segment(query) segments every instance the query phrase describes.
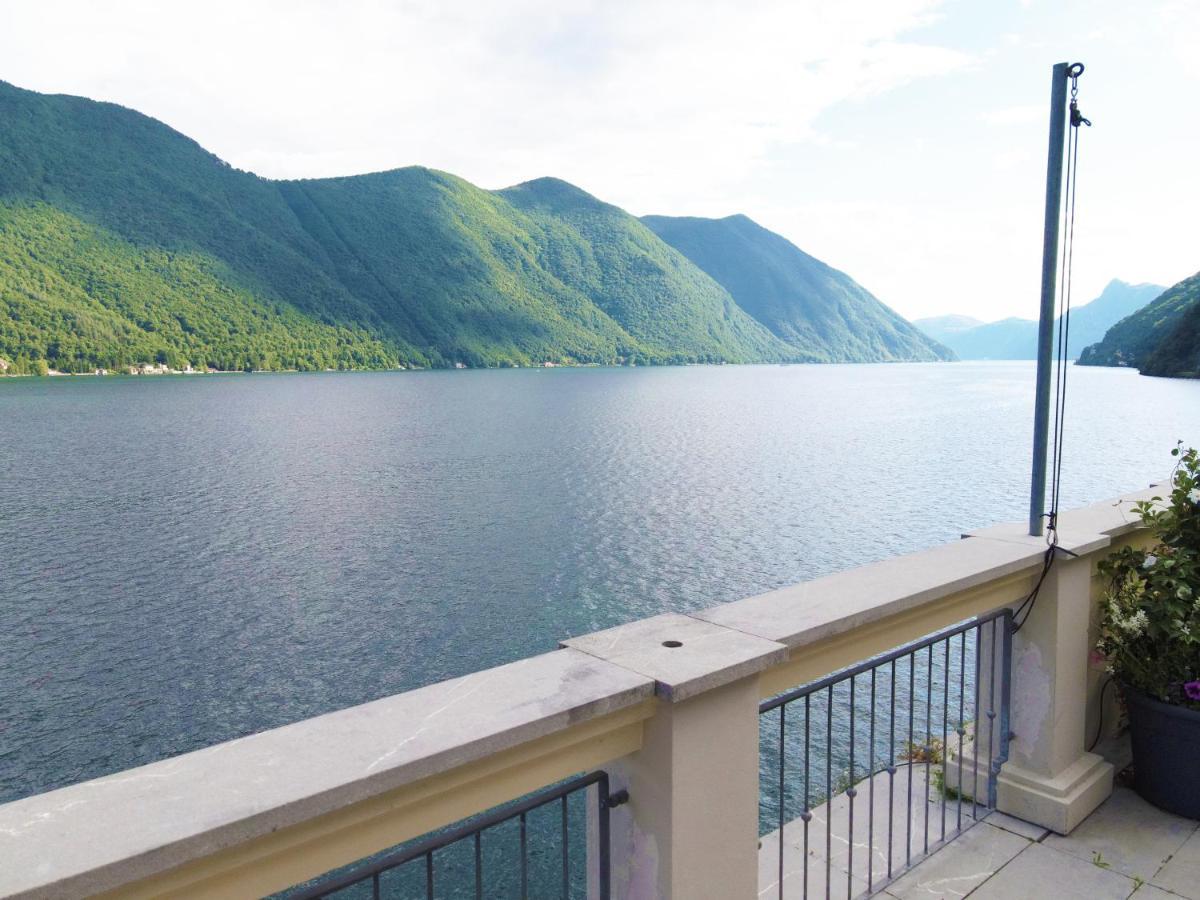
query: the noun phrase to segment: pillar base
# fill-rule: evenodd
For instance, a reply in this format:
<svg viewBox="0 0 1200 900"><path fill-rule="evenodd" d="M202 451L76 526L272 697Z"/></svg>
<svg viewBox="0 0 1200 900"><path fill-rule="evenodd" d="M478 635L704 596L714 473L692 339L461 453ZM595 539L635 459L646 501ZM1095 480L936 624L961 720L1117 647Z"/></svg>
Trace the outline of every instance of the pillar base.
<svg viewBox="0 0 1200 900"><path fill-rule="evenodd" d="M1113 785L1114 767L1097 754L1085 753L1057 776L1050 777L1018 767L1011 762L1005 763L1001 770L998 781L998 807L1000 811L1064 835L1069 833L1111 795Z"/></svg>

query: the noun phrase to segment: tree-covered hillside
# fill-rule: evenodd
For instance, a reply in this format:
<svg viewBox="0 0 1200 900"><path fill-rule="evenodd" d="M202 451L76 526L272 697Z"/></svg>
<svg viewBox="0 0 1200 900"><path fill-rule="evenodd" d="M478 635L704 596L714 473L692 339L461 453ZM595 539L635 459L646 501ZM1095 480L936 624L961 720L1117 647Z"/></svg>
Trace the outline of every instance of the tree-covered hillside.
<svg viewBox="0 0 1200 900"><path fill-rule="evenodd" d="M1176 374L1188 370L1186 340L1191 326L1185 323L1189 312L1200 303L1200 272L1166 290L1155 300L1111 327L1100 342L1084 349L1078 361L1080 365L1132 366L1152 374ZM1154 373L1145 368L1148 363L1154 367ZM1174 336L1177 328L1181 329L1177 340ZM1161 347L1165 352L1161 355L1157 352Z"/></svg>
<svg viewBox="0 0 1200 900"><path fill-rule="evenodd" d="M671 348L710 362L725 359L735 362L772 361L798 358L796 351L775 337L721 286L658 237L638 219L556 178L543 178L501 191L500 195L539 224L547 251L544 264L587 297L644 343L652 347Z"/></svg>
<svg viewBox="0 0 1200 900"><path fill-rule="evenodd" d="M223 370L389 368L400 364L395 351L361 328L320 323L281 302L267 300L241 284L225 264L211 256L139 246L44 203L0 202L0 358L7 361L10 374L39 373L48 368L68 372L90 372L97 368L117 370L144 363Z"/></svg>
<svg viewBox="0 0 1200 900"><path fill-rule="evenodd" d="M559 180L543 179L491 193L450 175L419 167L343 178L275 182L235 169L160 122L119 106L75 97L42 95L0 82L0 356L21 368L79 371L161 361L219 368L365 368L464 364L474 366L575 362L728 362L937 358L940 352L912 339L911 327L839 272L814 280L798 307L823 310L800 341L803 316L780 310L791 301L721 284L635 218ZM796 248L760 228L756 240ZM767 268L778 263L761 253L757 262Z"/></svg>
<svg viewBox="0 0 1200 900"><path fill-rule="evenodd" d="M1156 376L1200 378L1200 302L1194 301L1163 340L1146 358L1141 367L1142 374Z"/></svg>
<svg viewBox="0 0 1200 900"><path fill-rule="evenodd" d="M643 217L646 225L724 287L742 308L790 346L803 360L818 362L921 360L953 359L953 353L912 326L848 276L811 257L779 235L761 227L742 214L720 219L655 216Z"/></svg>

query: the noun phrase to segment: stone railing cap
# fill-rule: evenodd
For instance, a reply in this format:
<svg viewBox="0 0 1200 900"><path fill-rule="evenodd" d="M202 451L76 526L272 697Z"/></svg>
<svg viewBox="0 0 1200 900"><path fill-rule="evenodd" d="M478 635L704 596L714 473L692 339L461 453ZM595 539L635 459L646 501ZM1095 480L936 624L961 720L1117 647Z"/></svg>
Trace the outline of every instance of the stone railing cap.
<svg viewBox="0 0 1200 900"><path fill-rule="evenodd" d="M1042 562L1044 547L1002 541L971 538L825 576L742 600L717 606L694 614L708 621L781 643L795 650L1003 577L1038 567Z"/></svg>
<svg viewBox="0 0 1200 900"><path fill-rule="evenodd" d="M658 695L675 703L756 673L786 660L788 651L783 645L682 614L665 614L566 640L563 644L654 679Z"/></svg>
<svg viewBox="0 0 1200 900"><path fill-rule="evenodd" d="M653 680L576 650L558 650L32 797L0 806L0 896L83 896L163 872L178 865L532 740L654 696Z"/></svg>
<svg viewBox="0 0 1200 900"><path fill-rule="evenodd" d="M698 618L784 644L795 650L1006 576L1037 568L1043 561L1046 540L1028 536L1024 525L1011 523L977 531L956 542L846 570L742 600L716 606L694 614ZM1078 555L1107 548L1114 536L1135 530L1141 526L1131 507L1135 501L1161 495L1166 486L1159 485L1112 500L1064 512L1060 516L1060 544Z"/></svg>

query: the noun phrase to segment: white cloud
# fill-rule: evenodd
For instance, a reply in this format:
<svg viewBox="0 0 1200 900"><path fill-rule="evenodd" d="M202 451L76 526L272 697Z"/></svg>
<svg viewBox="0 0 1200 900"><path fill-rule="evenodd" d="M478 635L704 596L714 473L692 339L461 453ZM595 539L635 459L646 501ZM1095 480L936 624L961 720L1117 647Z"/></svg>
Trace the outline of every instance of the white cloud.
<svg viewBox="0 0 1200 900"><path fill-rule="evenodd" d="M611 189L628 178L679 182L750 166L773 142L809 139L816 116L837 103L952 70L966 61L961 52L899 40L901 33L928 20L929 0L905 0L849 9L845 3L545 2L451 4L270 2L211 2L191 8L144 2L89 4L52 2L6 4L2 43L6 77L33 88L79 92L135 106L190 134L236 165L276 177L346 174L416 162L451 169L491 185L570 168Z"/></svg>

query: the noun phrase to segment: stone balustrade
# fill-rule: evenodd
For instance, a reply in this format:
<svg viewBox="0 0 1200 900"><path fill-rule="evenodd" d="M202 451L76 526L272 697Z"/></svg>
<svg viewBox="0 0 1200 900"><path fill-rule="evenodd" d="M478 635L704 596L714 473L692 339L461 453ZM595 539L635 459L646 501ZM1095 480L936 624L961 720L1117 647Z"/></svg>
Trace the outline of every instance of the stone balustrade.
<svg viewBox="0 0 1200 900"><path fill-rule="evenodd" d="M612 812L613 885L615 897L754 897L758 891L759 700L977 614L1021 603L1041 571L1045 544L1015 524L966 534L961 540L687 615L667 614L563 641L563 649L0 806L0 897L254 897L277 891L580 772L604 767L631 801ZM1079 556L1056 565L1013 649L1013 742L1000 778L999 808L1057 831L1067 832L1111 792L1112 767L1083 749L1097 717L1098 676L1087 665L1099 589L1094 564L1117 544L1147 540L1131 507L1152 489L1062 514L1061 545Z"/></svg>

